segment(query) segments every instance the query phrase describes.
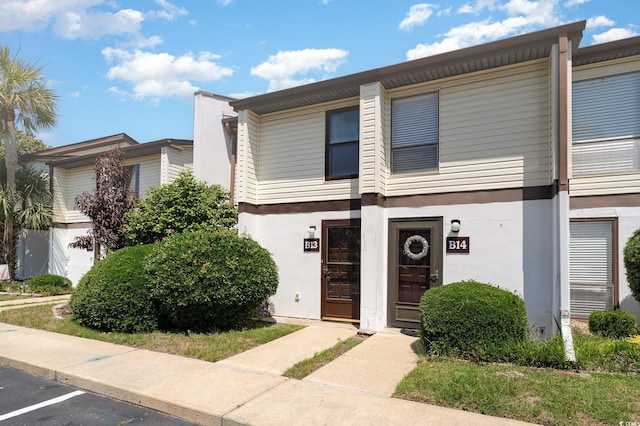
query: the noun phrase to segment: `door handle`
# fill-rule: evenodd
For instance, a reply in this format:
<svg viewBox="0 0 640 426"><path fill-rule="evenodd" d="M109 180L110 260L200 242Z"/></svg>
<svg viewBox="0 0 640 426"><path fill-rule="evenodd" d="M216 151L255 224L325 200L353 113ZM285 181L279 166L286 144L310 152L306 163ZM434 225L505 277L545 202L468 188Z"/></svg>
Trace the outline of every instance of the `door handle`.
<svg viewBox="0 0 640 426"><path fill-rule="evenodd" d="M329 270L325 265L324 267L323 265L322 270L324 276L327 280L328 282L330 279L330 275Z"/></svg>
<svg viewBox="0 0 640 426"><path fill-rule="evenodd" d="M439 272L437 269L434 274L430 274L430 281L435 283L436 282L438 281L439 277Z"/></svg>

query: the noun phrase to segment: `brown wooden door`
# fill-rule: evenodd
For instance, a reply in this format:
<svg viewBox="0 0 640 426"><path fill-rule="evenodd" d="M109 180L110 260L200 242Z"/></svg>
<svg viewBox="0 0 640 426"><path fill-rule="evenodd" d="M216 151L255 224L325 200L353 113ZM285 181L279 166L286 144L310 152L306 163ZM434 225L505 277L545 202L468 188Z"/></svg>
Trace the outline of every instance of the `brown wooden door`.
<svg viewBox="0 0 640 426"><path fill-rule="evenodd" d="M322 252L321 315L323 319L359 321L360 315L360 220L343 220L341 221L322 221Z"/></svg>
<svg viewBox="0 0 640 426"><path fill-rule="evenodd" d="M419 324L419 304L421 296L429 289L442 284L441 280L442 258L442 221L438 219L430 220L395 221L390 223L390 254L389 265L390 271L388 285L388 322L390 326L401 327L417 328Z"/></svg>

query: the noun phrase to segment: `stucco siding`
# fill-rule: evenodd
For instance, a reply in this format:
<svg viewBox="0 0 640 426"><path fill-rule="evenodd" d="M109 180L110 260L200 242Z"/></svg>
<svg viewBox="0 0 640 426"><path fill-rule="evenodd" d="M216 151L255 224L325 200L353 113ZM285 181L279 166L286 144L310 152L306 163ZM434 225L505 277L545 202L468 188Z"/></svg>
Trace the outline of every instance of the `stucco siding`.
<svg viewBox="0 0 640 426"><path fill-rule="evenodd" d="M439 170L434 172L389 175L386 184L386 194L390 196L423 193L436 193L547 185L551 184L550 155L551 134L550 127L550 93L549 62L545 60L509 67L501 71L442 81L435 85L422 85L411 90L405 89L389 93L389 97L401 97L438 90L440 100L439 145Z"/></svg>
<svg viewBox="0 0 640 426"><path fill-rule="evenodd" d="M345 179L325 181L325 115L326 111L354 105L359 101L355 99L344 102L325 104L314 107L261 116L259 134L260 138L258 146L259 151L257 200L259 204L329 200L354 198L358 196L358 179Z"/></svg>

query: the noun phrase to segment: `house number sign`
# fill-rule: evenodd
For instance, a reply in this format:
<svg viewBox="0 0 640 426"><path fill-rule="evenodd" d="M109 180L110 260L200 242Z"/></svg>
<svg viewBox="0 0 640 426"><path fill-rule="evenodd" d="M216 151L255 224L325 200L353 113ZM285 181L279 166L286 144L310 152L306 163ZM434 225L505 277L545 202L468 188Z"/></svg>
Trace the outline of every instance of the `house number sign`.
<svg viewBox="0 0 640 426"><path fill-rule="evenodd" d="M468 254L470 251L470 237L446 237L446 253L457 253Z"/></svg>
<svg viewBox="0 0 640 426"><path fill-rule="evenodd" d="M308 238L304 239L304 252L318 252L320 251L319 246L319 239L317 238Z"/></svg>

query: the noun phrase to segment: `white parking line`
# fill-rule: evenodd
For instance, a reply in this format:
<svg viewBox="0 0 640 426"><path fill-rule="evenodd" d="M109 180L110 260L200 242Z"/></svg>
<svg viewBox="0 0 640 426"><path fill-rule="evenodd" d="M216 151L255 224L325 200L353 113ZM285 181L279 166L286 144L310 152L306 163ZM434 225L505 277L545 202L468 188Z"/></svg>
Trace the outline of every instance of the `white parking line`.
<svg viewBox="0 0 640 426"><path fill-rule="evenodd" d="M48 406L58 403L62 402L71 398L84 394L86 392L80 391L75 391L68 394L46 401L27 407L2 415L0 415L0 421L6 420L10 418L18 416Z"/></svg>

